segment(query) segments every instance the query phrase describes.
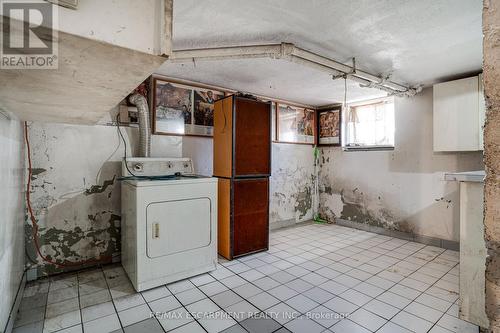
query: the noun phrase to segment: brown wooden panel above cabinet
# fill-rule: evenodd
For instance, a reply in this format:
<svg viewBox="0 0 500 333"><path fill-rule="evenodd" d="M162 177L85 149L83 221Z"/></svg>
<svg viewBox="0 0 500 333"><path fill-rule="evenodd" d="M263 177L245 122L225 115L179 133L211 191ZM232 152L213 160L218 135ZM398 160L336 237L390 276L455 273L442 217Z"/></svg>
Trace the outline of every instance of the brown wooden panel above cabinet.
<svg viewBox="0 0 500 333"><path fill-rule="evenodd" d="M234 129L234 155L234 177L251 176L261 176L270 175L271 141L271 104L246 98L235 98Z"/></svg>
<svg viewBox="0 0 500 333"><path fill-rule="evenodd" d="M214 176L229 178L258 177L269 176L271 168L271 103L235 96L229 96L215 102L214 113L214 139L213 143L214 159Z"/></svg>

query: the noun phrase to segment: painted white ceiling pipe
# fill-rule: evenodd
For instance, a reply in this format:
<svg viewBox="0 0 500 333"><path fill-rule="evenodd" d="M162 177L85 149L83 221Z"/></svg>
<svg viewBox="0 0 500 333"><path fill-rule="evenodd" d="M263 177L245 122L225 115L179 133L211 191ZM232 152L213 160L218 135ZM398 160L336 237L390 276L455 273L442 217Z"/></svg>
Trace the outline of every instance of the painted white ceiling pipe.
<svg viewBox="0 0 500 333"><path fill-rule="evenodd" d="M394 95L407 96L412 96L420 92L421 88L414 88L405 86L385 79L367 72L358 70L352 66L347 65L334 60L297 47L293 44L288 43L274 44L245 46L206 48L173 51L169 61L174 62L238 59L251 58L261 58L282 59L319 69L333 75L344 74L350 79L359 83L364 86L380 89Z"/></svg>

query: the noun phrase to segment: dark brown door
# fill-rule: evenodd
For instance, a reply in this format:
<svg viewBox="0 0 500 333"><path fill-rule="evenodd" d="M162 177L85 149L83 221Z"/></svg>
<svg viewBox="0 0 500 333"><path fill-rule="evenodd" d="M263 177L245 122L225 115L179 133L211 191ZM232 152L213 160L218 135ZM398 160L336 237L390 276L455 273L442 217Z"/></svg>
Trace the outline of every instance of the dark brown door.
<svg viewBox="0 0 500 333"><path fill-rule="evenodd" d="M249 99L235 97L235 103L234 136L235 142L234 153L234 177L249 176L263 176L270 175L271 132L271 104Z"/></svg>
<svg viewBox="0 0 500 333"><path fill-rule="evenodd" d="M268 226L269 220L268 216L269 202L268 198L269 190L269 182L268 178L238 179L233 181L233 229L233 256L237 256L256 251L268 249L268 238L269 230Z"/></svg>

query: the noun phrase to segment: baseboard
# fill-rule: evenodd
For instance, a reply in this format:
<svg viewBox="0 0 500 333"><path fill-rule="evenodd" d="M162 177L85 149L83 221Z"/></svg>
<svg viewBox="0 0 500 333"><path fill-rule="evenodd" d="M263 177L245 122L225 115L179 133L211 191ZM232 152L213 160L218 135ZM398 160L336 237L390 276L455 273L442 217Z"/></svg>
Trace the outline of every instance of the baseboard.
<svg viewBox="0 0 500 333"><path fill-rule="evenodd" d="M295 219L290 219L288 220L287 220L272 222L269 224L269 228L271 231L273 230L291 227L294 226L305 224L309 224L313 222L311 219L306 220L302 221L298 221Z"/></svg>
<svg viewBox="0 0 500 333"><path fill-rule="evenodd" d="M23 295L26 283L26 271L24 271L22 277L21 281L18 288L15 299L10 312L9 315L6 325L3 331L1 332L7 333L11 333L13 328L14 323Z"/></svg>
<svg viewBox="0 0 500 333"><path fill-rule="evenodd" d="M420 235L413 234L405 232L394 230L384 229L386 228L371 225L337 218L335 223L339 225L352 228L370 232L378 234L420 243L433 246L456 251L460 250L459 242L432 237Z"/></svg>
<svg viewBox="0 0 500 333"><path fill-rule="evenodd" d="M288 219L290 220L277 221L269 223L269 229L271 230L280 229L282 228L291 226L296 224L296 220L294 219Z"/></svg>

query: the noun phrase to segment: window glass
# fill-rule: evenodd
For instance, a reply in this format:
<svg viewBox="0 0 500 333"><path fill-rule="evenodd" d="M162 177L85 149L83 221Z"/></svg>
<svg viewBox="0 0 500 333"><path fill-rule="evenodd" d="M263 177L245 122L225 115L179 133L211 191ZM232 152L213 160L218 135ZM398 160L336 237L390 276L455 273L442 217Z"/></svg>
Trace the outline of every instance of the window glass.
<svg viewBox="0 0 500 333"><path fill-rule="evenodd" d="M394 141L395 124L394 113L394 102L392 98L382 100L378 100L371 103L348 105L346 109L346 125L345 147L351 148L364 147L394 147Z"/></svg>

